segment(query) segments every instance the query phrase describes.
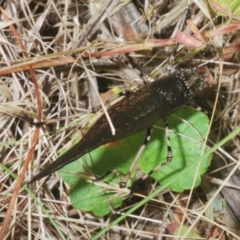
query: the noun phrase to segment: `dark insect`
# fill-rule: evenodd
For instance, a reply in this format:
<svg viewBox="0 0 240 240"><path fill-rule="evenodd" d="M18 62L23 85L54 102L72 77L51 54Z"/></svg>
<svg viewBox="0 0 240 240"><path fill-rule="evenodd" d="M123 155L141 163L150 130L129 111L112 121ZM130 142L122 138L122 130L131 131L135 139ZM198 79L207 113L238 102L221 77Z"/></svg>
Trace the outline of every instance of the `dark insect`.
<svg viewBox="0 0 240 240"><path fill-rule="evenodd" d="M108 109L108 113L116 130L115 136L112 133L105 114L102 115L83 137L80 141L46 168L31 179L29 183L31 183L56 171L68 164L76 160L85 154L93 150L102 145L128 137L136 133L146 129L150 129L153 124L159 120L168 116L174 112L178 108L190 100L197 92L202 90L205 83L194 74L181 71L183 72L170 74L146 85L139 90L128 95L120 101L115 104ZM144 145L149 140L150 134L147 134Z"/></svg>

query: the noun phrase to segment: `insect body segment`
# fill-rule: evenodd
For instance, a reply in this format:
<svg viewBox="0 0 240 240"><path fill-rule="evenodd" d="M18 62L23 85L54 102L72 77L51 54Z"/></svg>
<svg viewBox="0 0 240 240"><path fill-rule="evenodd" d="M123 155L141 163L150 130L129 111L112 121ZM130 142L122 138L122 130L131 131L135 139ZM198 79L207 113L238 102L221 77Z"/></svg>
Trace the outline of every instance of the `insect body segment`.
<svg viewBox="0 0 240 240"><path fill-rule="evenodd" d="M46 168L30 180L31 183L56 171L68 164L76 160L87 153L102 145L128 137L136 133L149 128L156 122L162 118L164 118L171 114L178 108L184 104L199 90L201 81L189 73L181 72L183 73L175 73L168 75L148 84L139 90L127 96L109 108L108 113L116 130L116 134L112 135L106 116L103 114L83 137L80 141Z"/></svg>

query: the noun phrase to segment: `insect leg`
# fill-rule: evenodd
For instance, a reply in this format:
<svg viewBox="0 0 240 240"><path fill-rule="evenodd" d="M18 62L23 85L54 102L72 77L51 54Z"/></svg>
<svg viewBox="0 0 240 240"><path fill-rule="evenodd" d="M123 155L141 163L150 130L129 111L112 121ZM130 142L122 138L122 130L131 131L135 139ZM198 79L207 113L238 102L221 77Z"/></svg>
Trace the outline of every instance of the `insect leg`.
<svg viewBox="0 0 240 240"><path fill-rule="evenodd" d="M132 163L130 168L123 181L121 181L119 185L120 185L121 189L122 188L126 187L128 181L131 173L134 168L135 167L137 162L145 148L151 137L152 131L152 126L148 128L147 128L145 137L143 142L142 145L138 151L137 155L136 155L134 160L133 163Z"/></svg>
<svg viewBox="0 0 240 240"><path fill-rule="evenodd" d="M163 118L164 125L165 127L165 131L167 143L167 156L166 161L160 164L152 170L147 174L142 177L142 180L144 180L149 176L155 172L157 171L164 166L168 164L172 161L172 150L170 138L170 133L167 119L165 118Z"/></svg>
<svg viewBox="0 0 240 240"><path fill-rule="evenodd" d="M146 132L146 134L143 142L142 145L138 151L137 155L136 155L134 160L132 164L123 181L119 181L119 186L122 188L126 187L127 183L131 173L135 166L138 160L145 148L151 137L152 131L152 127L149 127ZM117 170L109 170L101 176L96 178L97 179L93 181L102 181L105 177L114 172L120 180L120 175Z"/></svg>
<svg viewBox="0 0 240 240"><path fill-rule="evenodd" d="M45 123L45 121L39 122L34 122L32 118L29 117L26 113L22 111L22 119L26 121L31 125L37 127L42 127Z"/></svg>
<svg viewBox="0 0 240 240"><path fill-rule="evenodd" d="M129 196L129 199L133 198L132 197L137 184L140 182L144 181L147 178L152 174L157 171L161 168L166 165L172 161L172 150L170 138L170 134L169 129L168 122L166 118L163 118L163 122L165 127L165 131L167 143L167 154L166 161L162 163L161 163L156 167L152 170L140 178L135 181L132 186L131 189Z"/></svg>

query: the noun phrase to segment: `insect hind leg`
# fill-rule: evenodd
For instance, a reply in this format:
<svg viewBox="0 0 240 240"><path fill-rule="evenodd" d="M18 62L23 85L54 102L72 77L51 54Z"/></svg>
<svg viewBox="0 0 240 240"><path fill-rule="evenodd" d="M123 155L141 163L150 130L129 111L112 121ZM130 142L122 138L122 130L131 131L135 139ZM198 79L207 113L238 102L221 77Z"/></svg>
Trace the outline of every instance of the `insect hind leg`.
<svg viewBox="0 0 240 240"><path fill-rule="evenodd" d="M135 167L142 153L146 147L147 144L151 138L152 132L152 126L148 128L147 128L145 137L143 142L135 157L133 162L130 167L130 168L127 173L124 179L122 180L121 181L120 173L116 170L109 170L102 175L98 177L94 180L94 182L98 182L103 180L104 179L109 175L112 173L115 173L119 180L119 187L121 188L125 188L130 177L131 173Z"/></svg>
<svg viewBox="0 0 240 240"><path fill-rule="evenodd" d="M135 192L136 187L139 183L143 181L155 172L159 170L161 168L168 164L172 161L172 150L170 138L170 133L167 119L165 118L163 118L164 128L165 126L165 132L167 143L167 154L166 161L162 163L161 163L153 169L146 174L144 175L140 178L135 181L132 186L131 189L129 196L129 198L130 200L133 196L134 190Z"/></svg>
<svg viewBox="0 0 240 240"><path fill-rule="evenodd" d="M147 143L150 141L152 133L152 126L150 127L146 130L146 134L143 142L135 157L133 162L130 167L130 168L127 173L123 181L121 181L119 185L120 185L121 189L122 188L126 187L128 181L131 173L135 167L142 153L146 147Z"/></svg>

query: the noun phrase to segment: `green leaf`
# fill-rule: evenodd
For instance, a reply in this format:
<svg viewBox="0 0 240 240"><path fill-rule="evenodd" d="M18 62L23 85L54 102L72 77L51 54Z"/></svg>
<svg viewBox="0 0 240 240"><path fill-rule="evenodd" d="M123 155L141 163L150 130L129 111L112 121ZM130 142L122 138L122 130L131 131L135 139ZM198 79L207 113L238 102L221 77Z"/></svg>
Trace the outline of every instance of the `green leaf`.
<svg viewBox="0 0 240 240"><path fill-rule="evenodd" d="M73 206L84 211L91 211L98 216L103 216L109 213L111 208L116 208L121 206L123 199L129 196L127 191L118 187L119 180L114 172L104 179L104 183L92 183L96 176L101 176L109 170L117 169L123 179L128 170L143 141L146 132L141 132L125 139L102 146L65 167L58 172L63 177L64 181L70 185L70 198ZM150 176L163 185L171 180L174 176L178 176L178 181L175 181L169 185L170 189L178 192L198 186L201 181L201 175L206 172L211 160L211 156L206 157L200 162L198 167L189 167L193 163L197 162L203 151L203 143L206 136L209 125L208 117L203 113L188 107L182 107L168 118L173 156L173 161ZM167 151L165 131L161 120L154 127L152 137L146 148L142 154L132 175L129 183L130 185L139 169L144 173L147 173L159 164L166 161ZM188 174L181 175L181 171L189 166ZM88 178L90 182L87 182L81 177Z"/></svg>

